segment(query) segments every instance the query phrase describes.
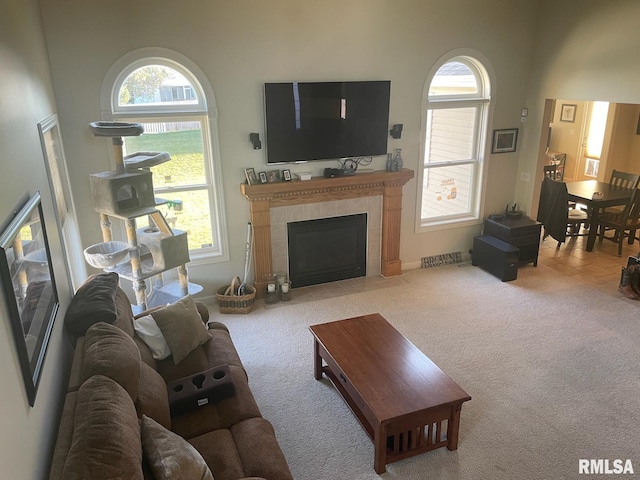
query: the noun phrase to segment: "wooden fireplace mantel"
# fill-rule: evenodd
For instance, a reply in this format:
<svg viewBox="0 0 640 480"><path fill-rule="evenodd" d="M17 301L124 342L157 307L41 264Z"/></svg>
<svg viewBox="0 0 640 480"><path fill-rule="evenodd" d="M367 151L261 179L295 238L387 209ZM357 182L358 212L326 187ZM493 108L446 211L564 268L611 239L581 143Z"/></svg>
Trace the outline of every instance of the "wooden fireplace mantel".
<svg viewBox="0 0 640 480"><path fill-rule="evenodd" d="M401 274L401 262L399 258L402 203L402 187L415 176L411 169L403 169L397 172L381 171L361 173L351 176L331 178L315 177L308 181L293 180L289 182L283 182L253 185L241 184L240 190L250 203L250 212L254 235L254 252L255 284L258 296L262 296L266 286L266 275L272 272L271 232L270 208L300 204L315 203L354 198L383 195L383 205L381 261L381 273L385 276L392 276Z"/></svg>

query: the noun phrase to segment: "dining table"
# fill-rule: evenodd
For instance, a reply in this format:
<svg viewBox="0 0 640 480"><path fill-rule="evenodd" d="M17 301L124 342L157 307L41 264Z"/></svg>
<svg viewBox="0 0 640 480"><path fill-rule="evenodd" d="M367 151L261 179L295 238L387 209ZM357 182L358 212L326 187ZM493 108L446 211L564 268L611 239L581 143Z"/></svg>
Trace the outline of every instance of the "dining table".
<svg viewBox="0 0 640 480"><path fill-rule="evenodd" d="M598 225L599 215L603 208L626 205L632 197L633 189L624 188L596 180L583 180L585 181L567 182L568 200L581 204L586 205L591 213L590 228L588 233L586 251L592 251L594 246L598 230Z"/></svg>

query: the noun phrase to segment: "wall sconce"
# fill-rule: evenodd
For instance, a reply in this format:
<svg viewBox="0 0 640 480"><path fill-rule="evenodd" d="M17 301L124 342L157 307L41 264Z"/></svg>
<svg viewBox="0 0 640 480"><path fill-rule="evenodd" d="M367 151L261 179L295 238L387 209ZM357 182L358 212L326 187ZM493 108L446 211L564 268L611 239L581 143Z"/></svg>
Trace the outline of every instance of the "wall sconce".
<svg viewBox="0 0 640 480"><path fill-rule="evenodd" d="M249 139L252 144L254 149L257 150L261 149L261 141L259 137L259 133L250 133L249 135Z"/></svg>
<svg viewBox="0 0 640 480"><path fill-rule="evenodd" d="M394 124L391 129L390 132L391 137L395 139L400 139L403 128L403 124Z"/></svg>

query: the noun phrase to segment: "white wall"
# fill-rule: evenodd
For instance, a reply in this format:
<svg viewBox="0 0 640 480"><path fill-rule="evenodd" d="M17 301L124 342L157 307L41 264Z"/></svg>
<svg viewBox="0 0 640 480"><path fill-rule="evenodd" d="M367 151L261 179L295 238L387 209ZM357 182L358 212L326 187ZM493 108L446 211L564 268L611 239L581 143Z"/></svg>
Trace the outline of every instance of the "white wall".
<svg viewBox="0 0 640 480"><path fill-rule="evenodd" d="M39 190L41 194L48 236L54 260L54 269L61 305L50 343L34 408L29 406L14 344L4 297L0 294L0 424L2 428L0 435L0 477L10 479L37 479L46 478L52 449L52 439L56 434L64 387L68 377L69 351L62 335L63 317L71 294L62 262L63 256L58 232L55 226L54 211L36 124L55 112L55 103L39 6L37 0L2 1L0 16L0 163L1 170L0 209L0 222L4 223L23 200Z"/></svg>
<svg viewBox="0 0 640 480"><path fill-rule="evenodd" d="M614 104L616 117L615 122L614 136L611 149L609 153L609 161L607 165L607 173L604 178L608 179L610 175L610 171L613 169L636 173L640 173L640 137L637 133L640 111L640 105L634 104Z"/></svg>
<svg viewBox="0 0 640 480"><path fill-rule="evenodd" d="M598 0L541 0L536 48L527 99L530 114L526 134L522 145L516 191L516 199L536 211L541 178L534 173L542 170L539 149L545 99L554 99L603 101L640 104L640 91L637 80L640 76L640 65L637 61L637 53L640 48L640 30L637 25L640 14L640 2L632 0L619 0L603 2ZM523 182L519 180L521 172L529 172L538 182Z"/></svg>
<svg viewBox="0 0 640 480"><path fill-rule="evenodd" d="M417 0L329 0L318 2L285 0L185 1L178 6L174 1L136 2L121 0L88 3L80 0L42 0L42 6L68 158L85 246L101 240L97 216L91 208L88 174L109 169L110 148L106 142L91 137L87 123L100 119L99 96L104 74L117 59L134 49L152 46L168 48L187 56L203 70L213 87L217 99L231 261L203 267L192 266L189 270L190 279L205 286L205 294L212 295L216 288L243 271L245 226L249 218L249 204L238 192L245 166L266 170L263 152L252 150L247 133L263 131L262 83L270 81L391 79L392 85L390 124L404 123L403 139L389 141L389 150L401 146L406 168L418 169L422 94L427 75L436 60L450 50L472 47L487 59L495 76L495 107L492 128L519 127L532 51L536 4L527 0L454 0L449 2ZM421 257L432 254L468 250L481 225L426 234L414 234L417 188L415 179L404 188L401 257L405 266L418 264ZM517 154L500 154L489 158L489 180L486 213L501 210L514 196L514 180L517 169ZM293 171L310 169L319 175L324 167L338 164L322 162L292 167ZM384 158L378 158L373 166L384 169Z"/></svg>
<svg viewBox="0 0 640 480"><path fill-rule="evenodd" d="M582 139L581 133L585 115L587 102L571 100L556 99L555 110L552 118L554 120L550 125L552 130L550 150L567 154L564 181L573 181L578 180L579 174L578 167L579 165L578 156ZM561 116L562 106L567 104L576 105L575 116L574 122L564 122L560 120ZM542 175L542 169L538 169L538 176Z"/></svg>

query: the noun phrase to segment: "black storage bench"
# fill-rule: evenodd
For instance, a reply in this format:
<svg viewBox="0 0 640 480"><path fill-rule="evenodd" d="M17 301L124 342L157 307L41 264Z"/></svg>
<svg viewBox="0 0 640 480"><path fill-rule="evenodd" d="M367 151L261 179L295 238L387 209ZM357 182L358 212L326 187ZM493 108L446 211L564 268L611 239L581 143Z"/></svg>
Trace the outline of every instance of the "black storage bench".
<svg viewBox="0 0 640 480"><path fill-rule="evenodd" d="M517 279L517 274L520 249L504 241L494 237L486 235L474 236L472 255L472 265L478 266L504 281L510 281Z"/></svg>

